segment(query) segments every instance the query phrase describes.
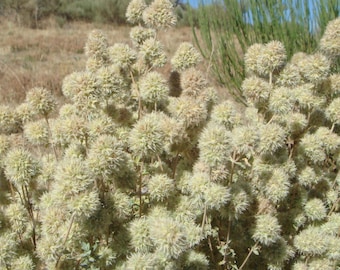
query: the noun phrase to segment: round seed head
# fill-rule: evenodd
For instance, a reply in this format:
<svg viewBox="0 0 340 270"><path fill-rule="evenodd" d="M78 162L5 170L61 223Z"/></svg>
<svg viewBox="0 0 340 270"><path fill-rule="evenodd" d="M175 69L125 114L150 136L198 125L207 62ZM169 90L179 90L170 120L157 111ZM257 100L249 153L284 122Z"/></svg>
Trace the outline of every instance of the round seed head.
<svg viewBox="0 0 340 270"><path fill-rule="evenodd" d="M149 228L147 219L143 218L139 218L141 219L134 219L129 225L129 230L131 238L131 242L130 240L131 245L136 252L146 253L150 251L152 249L153 245L152 241L151 240L149 232Z"/></svg>
<svg viewBox="0 0 340 270"><path fill-rule="evenodd" d="M6 153L9 149L11 146L11 142L8 136L0 134L0 160L2 160L3 160L4 157ZM2 162L0 161L1 162L2 165Z"/></svg>
<svg viewBox="0 0 340 270"><path fill-rule="evenodd" d="M330 215L329 215L327 219L328 219L327 222L321 225L321 230L326 234L332 236L337 236L340 229L340 213L334 212Z"/></svg>
<svg viewBox="0 0 340 270"><path fill-rule="evenodd" d="M140 47L140 54L143 60L146 64L147 66L154 67L160 67L164 66L167 60L167 58L164 52L162 44L158 41L153 38L148 38L150 39L145 40Z"/></svg>
<svg viewBox="0 0 340 270"><path fill-rule="evenodd" d="M130 217L131 215L132 209L133 205L132 207L133 202L131 201L131 197L127 194L123 192L122 192L118 189L113 193L114 208L116 216L120 219L126 219Z"/></svg>
<svg viewBox="0 0 340 270"><path fill-rule="evenodd" d="M243 94L246 98L247 99L247 103L255 106L256 108L260 108L265 106L269 98L272 88L270 84L263 79L260 78L256 76L252 76L250 77L245 79L242 84L241 88L243 92Z"/></svg>
<svg viewBox="0 0 340 270"><path fill-rule="evenodd" d="M300 70L298 66L294 64L290 63L284 67L284 68L280 73L280 74L276 82L276 83L278 86L289 87L287 88L291 87L293 88L303 83L303 79L300 73Z"/></svg>
<svg viewBox="0 0 340 270"><path fill-rule="evenodd" d="M154 29L150 28L145 28L141 26L136 26L130 29L130 37L132 40L133 44L137 47L138 47L143 44L145 40L150 39L155 39L156 35L156 31Z"/></svg>
<svg viewBox="0 0 340 270"><path fill-rule="evenodd" d="M163 151L164 141L165 136L160 126L158 121L159 117L156 114L152 113L146 115L135 124L129 135L129 142L130 148L135 155L142 158L148 158L159 155Z"/></svg>
<svg viewBox="0 0 340 270"><path fill-rule="evenodd" d="M3 243L0 247L0 258L1 262L5 262L8 261L13 258L14 252L16 250L17 246L17 236L15 233L6 231L0 235L0 239L1 243Z"/></svg>
<svg viewBox="0 0 340 270"><path fill-rule="evenodd" d="M62 136L65 138L68 143L75 141L81 143L85 143L89 137L89 133L87 123L84 118L80 117L76 115L73 115L72 117L59 121L59 124L62 124L63 126L60 131L63 132ZM58 132L54 135L59 136Z"/></svg>
<svg viewBox="0 0 340 270"><path fill-rule="evenodd" d="M287 57L286 52L284 46L281 42L277 41L271 41L265 45L263 49L260 53L257 59L257 71L262 75L268 75L268 74L273 72L274 71L279 70L285 65Z"/></svg>
<svg viewBox="0 0 340 270"><path fill-rule="evenodd" d="M32 120L34 116L34 111L31 106L31 105L25 102L16 107L15 112L17 116L20 120L21 123L24 124Z"/></svg>
<svg viewBox="0 0 340 270"><path fill-rule="evenodd" d="M329 79L330 81L330 87L332 95L336 97L339 97L340 93L340 74L336 74L338 73L330 75Z"/></svg>
<svg viewBox="0 0 340 270"><path fill-rule="evenodd" d="M326 158L326 154L324 148L322 144L322 141L319 140L323 138L321 138L315 134L306 134L301 140L301 144L300 144L305 154L309 159L311 161L316 164L321 163L323 163Z"/></svg>
<svg viewBox="0 0 340 270"><path fill-rule="evenodd" d="M92 30L88 36L88 37L87 41L85 45L85 54L87 57L100 60L105 61L107 60L108 54L107 50L108 46L107 38L105 36L102 31L98 30Z"/></svg>
<svg viewBox="0 0 340 270"><path fill-rule="evenodd" d="M24 205L18 202L14 202L6 206L5 213L5 215L9 222L11 227L11 230L16 233L22 235L24 234L30 221L27 210L25 209Z"/></svg>
<svg viewBox="0 0 340 270"><path fill-rule="evenodd" d="M172 63L173 70L181 72L191 67L192 67L196 66L199 61L201 60L201 56L191 43L187 42L182 42L184 43L181 43L171 60L171 65Z"/></svg>
<svg viewBox="0 0 340 270"><path fill-rule="evenodd" d="M209 124L202 132L199 139L200 159L202 161L210 167L214 167L226 163L229 159L229 155L232 149L231 144L231 134L223 127L219 125L215 124Z"/></svg>
<svg viewBox="0 0 340 270"><path fill-rule="evenodd" d="M32 270L36 269L33 261L32 258L27 255L23 255L14 259L11 263L11 269L16 270Z"/></svg>
<svg viewBox="0 0 340 270"><path fill-rule="evenodd" d="M250 204L250 197L244 188L241 184L237 182L232 185L231 190L231 198L230 202L231 206L231 210L234 215L236 219L243 213L246 211Z"/></svg>
<svg viewBox="0 0 340 270"><path fill-rule="evenodd" d="M34 88L29 91L28 92L26 96L26 101L30 106L35 113L40 114L46 116L54 110L56 106L56 102L54 98L48 90L43 88L37 87L35 88Z"/></svg>
<svg viewBox="0 0 340 270"><path fill-rule="evenodd" d="M95 93L97 89L97 82L94 76L94 75L89 72L75 72L65 77L63 83L62 87L62 91L65 97L69 98L74 101L78 100L77 99L77 96L81 93L85 94L90 95Z"/></svg>
<svg viewBox="0 0 340 270"><path fill-rule="evenodd" d="M5 175L16 187L21 189L21 186L27 185L39 174L40 168L38 162L34 160L32 156L27 150L20 148L11 148L5 158Z"/></svg>
<svg viewBox="0 0 340 270"><path fill-rule="evenodd" d="M93 73L95 73L97 70L106 65L106 61L103 61L105 60L101 58L89 57L88 58L86 61L86 71Z"/></svg>
<svg viewBox="0 0 340 270"><path fill-rule="evenodd" d="M317 270L321 269L326 270L333 270L334 268L334 261L329 259L312 259L308 265L308 270Z"/></svg>
<svg viewBox="0 0 340 270"><path fill-rule="evenodd" d="M65 159L72 158L70 159L75 158L85 160L86 154L87 156L86 149L83 144L81 144L77 142L71 142L64 151L64 153L63 158Z"/></svg>
<svg viewBox="0 0 340 270"><path fill-rule="evenodd" d="M254 128L256 127L246 126L238 126L240 127L235 127L232 131L232 136L231 134L232 142L232 148L233 150L239 152L237 153L243 154L249 157L254 153L254 150L257 146L259 142L259 136L258 131Z"/></svg>
<svg viewBox="0 0 340 270"><path fill-rule="evenodd" d="M126 11L126 15L127 21L133 24L136 24L141 22L142 20L142 16L143 12L147 6L144 0L131 0L129 4Z"/></svg>
<svg viewBox="0 0 340 270"><path fill-rule="evenodd" d="M195 173L206 173L210 174L210 179L212 182L221 183L221 184L224 183L227 178L229 174L228 168L227 168L226 164L222 164L217 166L211 167L209 166L204 162L200 159L194 164L193 171Z"/></svg>
<svg viewBox="0 0 340 270"><path fill-rule="evenodd" d="M181 82L182 91L182 95L196 98L200 95L207 86L207 82L205 78L204 77L203 73L198 70L194 68L192 68L185 70L182 74L180 84Z"/></svg>
<svg viewBox="0 0 340 270"><path fill-rule="evenodd" d="M204 199L205 206L209 209L214 209L218 210L222 207L226 205L226 204L230 199L230 192L229 188L226 187L215 183L209 183L211 184L207 185L203 195Z"/></svg>
<svg viewBox="0 0 340 270"><path fill-rule="evenodd" d="M87 165L82 159L78 158L67 158L59 162L56 168L55 173L55 182L53 183L53 187L55 190L56 194L62 194L63 200L68 199L76 195L84 192L88 190L92 186L94 182L94 178L87 166Z"/></svg>
<svg viewBox="0 0 340 270"><path fill-rule="evenodd" d="M271 176L265 184L264 191L266 198L275 203L277 203L285 199L289 192L290 184L289 179L287 174L283 169L277 168L275 169L274 169Z"/></svg>
<svg viewBox="0 0 340 270"><path fill-rule="evenodd" d="M329 104L329 105L326 109L326 115L327 119L328 119L333 123L334 123L338 125L340 124L340 97L339 97L335 99Z"/></svg>
<svg viewBox="0 0 340 270"><path fill-rule="evenodd" d="M298 52L296 53L295 53L292 57L290 61L291 64L296 65L299 69L302 64L302 63L305 59L305 58L309 57L307 56L309 55L303 52Z"/></svg>
<svg viewBox="0 0 340 270"><path fill-rule="evenodd" d="M339 57L340 55L340 19L339 17L329 22L323 35L323 36L320 41L320 49L327 55L333 58Z"/></svg>
<svg viewBox="0 0 340 270"><path fill-rule="evenodd" d="M125 78L121 75L119 66L113 65L109 66L104 66L98 69L96 73L96 78L95 80L97 84L96 85L99 90L98 96L107 100L108 98L113 97L118 100L121 99L122 101L127 93L128 85Z"/></svg>
<svg viewBox="0 0 340 270"><path fill-rule="evenodd" d="M68 138L67 129L68 128L64 125L65 121L67 122L69 121L67 117L67 119L63 119L60 118L56 119L52 119L49 121L50 125L51 133L51 143L56 146L60 146L63 147L67 146L70 142L70 138Z"/></svg>
<svg viewBox="0 0 340 270"><path fill-rule="evenodd" d="M154 258L154 254L150 253L133 253L128 256L126 263L122 269L130 270L143 269L154 269L154 262L153 264Z"/></svg>
<svg viewBox="0 0 340 270"><path fill-rule="evenodd" d="M140 79L139 84L140 96L143 102L144 102L148 105L155 107L157 105L164 105L167 103L169 92L169 88L167 83L160 73L156 72L149 72L144 76Z"/></svg>
<svg viewBox="0 0 340 270"><path fill-rule="evenodd" d="M294 241L294 245L300 253L304 254L305 255L319 255L323 254L326 250L327 248L327 244L325 240L325 236L318 227L315 227L311 226L302 231L297 235L295 236Z"/></svg>
<svg viewBox="0 0 340 270"><path fill-rule="evenodd" d="M171 27L175 25L177 21L177 18L174 12L173 8L173 4L168 0L154 0L149 7L146 8L143 13L143 20L148 27L157 29L162 28L166 28Z"/></svg>
<svg viewBox="0 0 340 270"><path fill-rule="evenodd" d="M15 133L19 131L20 127L20 117L8 106L4 105L0 105L0 133L7 134Z"/></svg>
<svg viewBox="0 0 340 270"><path fill-rule="evenodd" d="M173 258L177 258L185 251L188 246L186 239L185 231L180 223L172 218L167 216L165 217L149 217L149 225L150 237L157 250L164 255L167 259Z"/></svg>
<svg viewBox="0 0 340 270"><path fill-rule="evenodd" d="M102 114L97 117L91 120L87 125L89 138L88 139L89 143L94 141L101 135L108 134L106 135L111 135L115 132L116 126L112 118L106 115L106 114Z"/></svg>
<svg viewBox="0 0 340 270"><path fill-rule="evenodd" d="M317 96L313 94L314 85L310 83L305 83L295 88L294 91L295 98L301 108L307 109L309 110L313 109L322 108L325 103L326 102L325 97Z"/></svg>
<svg viewBox="0 0 340 270"><path fill-rule="evenodd" d="M269 99L269 110L273 112L274 113L281 115L285 115L291 112L292 111L295 104L294 92L290 89L285 87L278 87L280 88L275 88L272 92Z"/></svg>
<svg viewBox="0 0 340 270"><path fill-rule="evenodd" d="M263 44L259 44L257 43L250 46L247 51L244 58L245 63L245 67L246 71L248 74L257 73L258 75L258 65L257 67L258 60L261 54L265 47Z"/></svg>
<svg viewBox="0 0 340 270"><path fill-rule="evenodd" d="M298 133L300 132L307 127L308 123L306 116L304 114L296 112L293 113L285 116L280 116L280 117L282 121L278 121L283 125L286 126L287 131L292 134Z"/></svg>
<svg viewBox="0 0 340 270"><path fill-rule="evenodd" d="M215 123L223 126L228 130L230 130L241 121L241 116L237 111L236 107L233 102L227 100L213 107L211 114L211 120Z"/></svg>
<svg viewBox="0 0 340 270"><path fill-rule="evenodd" d="M158 201L163 201L166 199L174 192L175 188L174 180L170 178L165 174L156 174L150 178L147 184L148 189L150 194L150 198L153 200Z"/></svg>
<svg viewBox="0 0 340 270"><path fill-rule="evenodd" d="M196 251L192 250L190 250L188 255L186 256L186 260L184 264L185 269L193 269L208 270L209 268L209 262L205 255Z"/></svg>
<svg viewBox="0 0 340 270"><path fill-rule="evenodd" d="M77 109L73 104L69 104L65 103L67 104L62 105L59 110L59 118L64 119L68 118L69 117L73 117L71 116L77 115Z"/></svg>
<svg viewBox="0 0 340 270"><path fill-rule="evenodd" d="M309 220L313 221L322 220L327 216L327 210L324 204L320 199L316 198L309 200L304 207L304 210L305 214Z"/></svg>
<svg viewBox="0 0 340 270"><path fill-rule="evenodd" d="M327 58L327 57L319 53L317 53L313 55L309 55L300 61L298 65L301 73L305 80L308 82L316 84L320 83L325 80L326 80L330 72L330 62Z"/></svg>
<svg viewBox="0 0 340 270"><path fill-rule="evenodd" d="M188 97L181 97L179 98L169 98L169 104L167 108L171 115L177 120L183 123L186 128L191 128L199 126L206 122L208 116L208 112L206 107L200 102L192 98Z"/></svg>
<svg viewBox="0 0 340 270"><path fill-rule="evenodd" d="M107 179L114 174L118 174L121 168L125 166L124 164L126 161L126 156L122 145L114 136L110 135L100 135L96 140L91 146L88 155L87 163L88 167L95 176L100 177Z"/></svg>
<svg viewBox="0 0 340 270"><path fill-rule="evenodd" d="M321 139L320 143L327 154L335 154L339 148L340 144L340 138L337 134L333 132L329 129L325 127L319 127L319 128L315 133L316 136Z"/></svg>
<svg viewBox="0 0 340 270"><path fill-rule="evenodd" d="M262 214L264 215L260 215L256 216L256 223L254 232L252 236L253 239L261 244L266 245L270 245L274 243L278 240L279 240L281 231L281 227L276 217L269 214Z"/></svg>
<svg viewBox="0 0 340 270"><path fill-rule="evenodd" d="M34 122L31 122L27 123L24 127L24 135L27 139L28 141L34 145L42 145L47 146L49 142L49 134L48 127L46 121L42 119Z"/></svg>
<svg viewBox="0 0 340 270"><path fill-rule="evenodd" d="M137 59L137 55L136 51L132 50L127 44L119 43L117 43L112 46L108 48L108 51L110 62L115 65L124 70L128 70L135 63Z"/></svg>
<svg viewBox="0 0 340 270"><path fill-rule="evenodd" d="M301 170L298 176L298 180L301 185L306 187L310 187L313 185L317 184L321 179L321 177L320 176L316 174L315 170L311 167L310 166L306 166L305 168Z"/></svg>
<svg viewBox="0 0 340 270"><path fill-rule="evenodd" d="M261 153L273 153L278 149L283 146L284 146L286 137L286 132L280 125L273 123L272 123L265 125L261 126L260 131L260 138L259 149Z"/></svg>
<svg viewBox="0 0 340 270"><path fill-rule="evenodd" d="M65 207L67 211L73 214L77 217L84 218L88 218L92 216L97 210L101 204L100 200L99 199L99 195L97 191L91 191L87 190L85 191L80 193L72 196L65 201L66 204Z"/></svg>

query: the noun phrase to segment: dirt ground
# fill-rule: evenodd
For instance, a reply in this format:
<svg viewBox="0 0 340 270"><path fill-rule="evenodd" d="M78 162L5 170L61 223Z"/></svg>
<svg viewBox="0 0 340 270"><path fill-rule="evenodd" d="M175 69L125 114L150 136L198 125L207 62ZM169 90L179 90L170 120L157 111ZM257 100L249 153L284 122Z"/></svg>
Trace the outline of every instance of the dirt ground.
<svg viewBox="0 0 340 270"><path fill-rule="evenodd" d="M101 29L107 36L110 46L117 42L121 42L130 44L129 35L130 27L126 26L119 26L101 25L82 22L67 23L60 28L52 19L46 23L45 29L32 29L18 26L12 22L4 20L0 21L0 31L1 35L0 44L0 104L17 104L22 102L25 98L25 92L34 87L40 86L51 90L58 98L63 99L61 91L61 86L63 78L70 73L84 69L86 59L84 53L84 46L89 32L94 29ZM165 32L160 32L158 36L164 46L169 57L171 57L181 42L188 41L193 42L192 30L188 27L170 29ZM162 71L166 73L170 70L165 69ZM202 67L206 66L202 63Z"/></svg>

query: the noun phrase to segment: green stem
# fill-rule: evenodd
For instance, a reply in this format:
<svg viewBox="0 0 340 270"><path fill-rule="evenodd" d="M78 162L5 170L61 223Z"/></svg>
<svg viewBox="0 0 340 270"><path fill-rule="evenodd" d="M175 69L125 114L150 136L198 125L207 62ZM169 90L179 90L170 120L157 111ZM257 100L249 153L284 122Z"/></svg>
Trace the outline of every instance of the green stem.
<svg viewBox="0 0 340 270"><path fill-rule="evenodd" d="M242 270L243 268L246 264L254 250L258 247L259 242L256 242L254 246L251 248L246 257L241 265L238 269L238 270Z"/></svg>

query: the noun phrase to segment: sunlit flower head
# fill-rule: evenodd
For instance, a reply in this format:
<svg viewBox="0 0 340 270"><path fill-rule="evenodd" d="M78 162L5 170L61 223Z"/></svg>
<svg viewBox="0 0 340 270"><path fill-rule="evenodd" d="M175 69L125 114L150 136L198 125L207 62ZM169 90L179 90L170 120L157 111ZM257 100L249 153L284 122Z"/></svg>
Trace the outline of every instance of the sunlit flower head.
<svg viewBox="0 0 340 270"><path fill-rule="evenodd" d="M142 16L143 12L147 6L144 0L131 0L129 4L126 11L126 15L127 21L133 24L140 23L142 20Z"/></svg>
<svg viewBox="0 0 340 270"><path fill-rule="evenodd" d="M323 35L323 36L320 41L320 49L327 55L331 57L339 57L340 55L340 19L339 17L329 22Z"/></svg>
<svg viewBox="0 0 340 270"><path fill-rule="evenodd" d="M159 29L157 28L166 28L171 27L175 25L177 21L177 18L173 10L173 4L168 0L154 0L151 4L151 5L146 8L143 13L143 20L148 27Z"/></svg>
<svg viewBox="0 0 340 270"><path fill-rule="evenodd" d="M201 56L200 54L191 43L187 42L182 42L184 43L181 43L171 60L171 65L172 63L173 70L180 71L182 71L188 68L193 67L201 60Z"/></svg>

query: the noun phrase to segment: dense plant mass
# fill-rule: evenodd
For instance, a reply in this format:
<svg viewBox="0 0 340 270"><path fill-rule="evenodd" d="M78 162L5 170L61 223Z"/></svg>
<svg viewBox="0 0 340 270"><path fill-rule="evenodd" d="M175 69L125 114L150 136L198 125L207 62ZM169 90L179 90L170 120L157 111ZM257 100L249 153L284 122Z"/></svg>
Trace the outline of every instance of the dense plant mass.
<svg viewBox="0 0 340 270"><path fill-rule="evenodd" d="M163 46L157 39L157 32L176 23L172 3L167 0L154 0L149 6L142 0L131 0L126 12L128 21L139 24L131 29L131 45L119 43L110 46L102 33L96 30L91 32L85 47L87 58L86 69L69 74L63 81L62 91L68 102L58 106L49 91L43 88L33 88L27 92L26 101L13 110L3 104L0 108L0 164L1 168L0 191L0 269L295 269L337 269L340 265L339 165L340 161L340 76L330 73L332 64L340 57L340 19L330 22L320 44L320 51L310 55L298 52L288 64L284 46L278 41L252 45L244 58L248 76L241 86L248 105L241 111L231 100L218 101L217 94L197 67L201 57L190 43L182 43L170 61ZM158 70L168 62L172 63L170 82Z"/></svg>

